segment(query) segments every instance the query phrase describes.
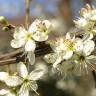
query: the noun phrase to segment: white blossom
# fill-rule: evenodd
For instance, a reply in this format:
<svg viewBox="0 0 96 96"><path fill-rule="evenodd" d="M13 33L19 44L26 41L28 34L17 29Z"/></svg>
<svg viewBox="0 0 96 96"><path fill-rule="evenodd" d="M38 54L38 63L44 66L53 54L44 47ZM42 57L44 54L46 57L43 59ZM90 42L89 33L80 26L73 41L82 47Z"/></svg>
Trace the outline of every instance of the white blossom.
<svg viewBox="0 0 96 96"><path fill-rule="evenodd" d="M0 92L0 96L17 96L15 92L14 88L12 89L1 89Z"/></svg>
<svg viewBox="0 0 96 96"><path fill-rule="evenodd" d="M31 25L30 25L28 30L25 30L24 27L21 27L15 28L15 31L13 37L15 38L11 41L11 45L13 48L17 48L24 47L25 51L33 51L34 52L36 46L35 41L41 41L39 42L43 41L46 41L48 39L48 35L50 31L51 23L47 20L45 20L41 21L36 19Z"/></svg>
<svg viewBox="0 0 96 96"><path fill-rule="evenodd" d="M1 81L5 82L9 76L10 75L6 72L0 72L0 81Z"/></svg>
<svg viewBox="0 0 96 96"><path fill-rule="evenodd" d="M73 60L78 67L76 67L80 69L80 73L82 70L86 70L87 74L88 72L88 66L91 66L91 64L95 64L96 60L96 56L90 54L94 51L95 45L95 44L93 40L87 39L89 40L85 40L81 42L83 43L79 45L81 46L78 50L74 55L72 60ZM77 68L77 70L78 70L78 69Z"/></svg>
<svg viewBox="0 0 96 96"><path fill-rule="evenodd" d="M76 21L75 19L74 22L76 25L76 27L83 29L89 28L87 27L90 25L88 21L89 20L87 20L84 18L80 18Z"/></svg>
<svg viewBox="0 0 96 96"><path fill-rule="evenodd" d="M17 69L19 73L19 76L11 76L7 79L6 84L11 87L15 87L16 86L21 85L20 91L18 93L19 96L29 96L29 91L32 90L36 92L37 93L36 91L38 87L37 82L36 84L36 80L40 79L44 73L44 71L43 70L38 68L38 69L33 70L29 75L28 72L28 71L26 67L23 63L24 62L20 62L18 65L18 68Z"/></svg>
<svg viewBox="0 0 96 96"><path fill-rule="evenodd" d="M89 34L90 36L90 34L94 36L95 34L96 36L96 29L95 25L96 17L96 9L92 9L90 6L90 5L87 4L85 8L82 8L80 12L80 17L78 18L80 19L74 20L74 22L77 28L80 28L78 29L83 30L84 35L85 34Z"/></svg>
<svg viewBox="0 0 96 96"><path fill-rule="evenodd" d="M54 53L49 55L49 54L45 56L45 60L47 60L47 62L53 63L53 67L55 68L61 61L70 59L72 57L73 53L79 45L79 44L76 43L79 42L79 39L75 38L75 37L74 35L72 39L69 32L68 34L67 32L65 39L64 37L62 38L60 38L56 40L51 42L50 44L54 52Z"/></svg>

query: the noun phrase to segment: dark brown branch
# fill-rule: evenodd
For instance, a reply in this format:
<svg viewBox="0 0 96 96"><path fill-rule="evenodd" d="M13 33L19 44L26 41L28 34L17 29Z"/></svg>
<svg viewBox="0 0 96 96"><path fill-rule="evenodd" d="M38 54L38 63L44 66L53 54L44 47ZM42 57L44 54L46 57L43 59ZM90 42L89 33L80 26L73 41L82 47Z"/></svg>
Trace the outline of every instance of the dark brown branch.
<svg viewBox="0 0 96 96"><path fill-rule="evenodd" d="M8 53L4 55L1 55L0 57L1 61L0 62L0 66L6 65L13 64L17 62L18 62L20 61L18 60L23 61L21 55L23 52L23 50L21 49L19 49L13 52L9 53ZM35 53L36 57L42 56L51 52L52 52L52 51L51 47L47 44L43 43L41 46L41 44L36 48ZM24 59L24 58L23 57L23 59Z"/></svg>

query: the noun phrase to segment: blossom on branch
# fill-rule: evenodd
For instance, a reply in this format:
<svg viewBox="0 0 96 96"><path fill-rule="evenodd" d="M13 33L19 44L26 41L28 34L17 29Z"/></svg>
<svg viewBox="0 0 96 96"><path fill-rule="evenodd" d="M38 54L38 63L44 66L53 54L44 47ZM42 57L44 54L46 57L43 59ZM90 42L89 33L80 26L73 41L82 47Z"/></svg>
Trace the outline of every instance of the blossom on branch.
<svg viewBox="0 0 96 96"><path fill-rule="evenodd" d="M15 28L15 31L13 35L14 39L11 41L11 45L13 48L17 48L24 47L25 51L34 51L36 47L35 41L40 41L38 42L45 41L48 39L48 35L50 32L51 23L47 20L45 20L41 21L36 19L30 26L28 30L27 30L23 27L19 27Z"/></svg>

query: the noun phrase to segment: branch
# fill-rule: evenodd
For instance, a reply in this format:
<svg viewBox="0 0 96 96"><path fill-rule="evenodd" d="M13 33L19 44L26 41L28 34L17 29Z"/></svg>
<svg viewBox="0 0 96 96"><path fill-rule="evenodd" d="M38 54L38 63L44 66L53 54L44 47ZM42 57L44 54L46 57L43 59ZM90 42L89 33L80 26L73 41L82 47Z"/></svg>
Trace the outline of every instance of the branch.
<svg viewBox="0 0 96 96"><path fill-rule="evenodd" d="M30 0L25 0L26 10L25 22L25 26L27 30L29 26L30 13Z"/></svg>
<svg viewBox="0 0 96 96"><path fill-rule="evenodd" d="M23 52L23 50L21 49L19 49L10 53L4 54L6 55L1 55L0 58L1 59L0 62L0 66L13 64L19 62L19 61L23 61L24 59L24 57L21 57L21 55ZM41 45L42 44L38 45L38 46L35 51L36 58L37 57L44 56L44 55L52 52L52 50L50 46L50 45L44 43Z"/></svg>

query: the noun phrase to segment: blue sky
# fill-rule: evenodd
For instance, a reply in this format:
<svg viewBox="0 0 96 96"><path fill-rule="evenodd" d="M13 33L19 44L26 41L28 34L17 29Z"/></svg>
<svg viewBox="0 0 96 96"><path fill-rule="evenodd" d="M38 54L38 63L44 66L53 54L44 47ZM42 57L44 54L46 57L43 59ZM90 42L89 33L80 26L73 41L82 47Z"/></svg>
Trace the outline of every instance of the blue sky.
<svg viewBox="0 0 96 96"><path fill-rule="evenodd" d="M10 18L10 17L19 16L23 16L25 11L24 12L25 8L25 5L24 0L0 0L0 15L3 15ZM56 3L52 2L57 0L32 0L36 2L35 4L31 6L31 13L36 14L34 15L38 15L42 14L38 11L39 12L35 12L36 10L37 5L40 4L38 5L43 5L44 6L44 10L51 12L55 12L56 8Z"/></svg>
<svg viewBox="0 0 96 96"><path fill-rule="evenodd" d="M25 11L25 5L24 1L26 0L0 0L0 15L2 15L10 18L16 16L23 16ZM49 12L54 14L55 13L56 14L58 10L57 7L57 2L60 0L32 0L31 9L31 15L41 16L44 12L42 12L42 10L41 6L43 6L43 11ZM78 10L85 5L83 2L83 0L71 0L71 9L73 13L73 17L76 16L78 16ZM96 0L91 0L94 1L93 4L96 5Z"/></svg>

